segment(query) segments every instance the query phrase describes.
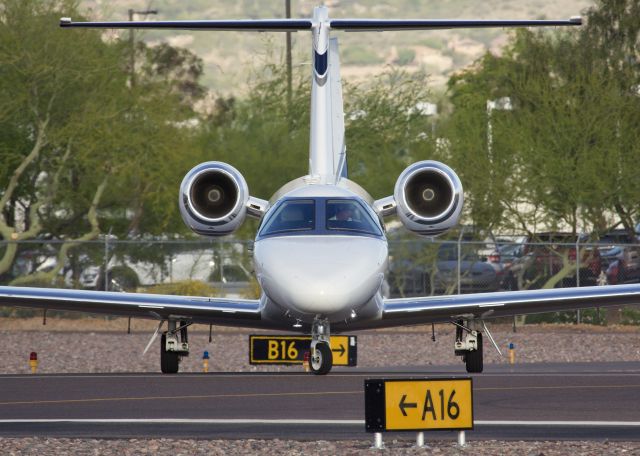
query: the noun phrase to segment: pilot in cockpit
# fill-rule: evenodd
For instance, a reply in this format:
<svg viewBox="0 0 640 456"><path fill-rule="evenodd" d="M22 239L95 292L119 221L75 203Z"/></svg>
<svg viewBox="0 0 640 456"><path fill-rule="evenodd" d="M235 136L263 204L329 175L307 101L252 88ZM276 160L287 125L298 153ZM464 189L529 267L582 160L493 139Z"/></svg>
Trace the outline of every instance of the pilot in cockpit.
<svg viewBox="0 0 640 456"><path fill-rule="evenodd" d="M351 204L341 204L337 209L336 214L329 220L344 221L353 221L353 208Z"/></svg>

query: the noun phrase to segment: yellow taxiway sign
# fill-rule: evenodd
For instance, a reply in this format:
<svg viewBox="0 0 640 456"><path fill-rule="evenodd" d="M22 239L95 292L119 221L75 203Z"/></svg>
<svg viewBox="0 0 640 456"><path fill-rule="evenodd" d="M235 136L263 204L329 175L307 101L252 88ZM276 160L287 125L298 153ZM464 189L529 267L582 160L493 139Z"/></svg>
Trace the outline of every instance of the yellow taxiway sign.
<svg viewBox="0 0 640 456"><path fill-rule="evenodd" d="M310 350L311 336L260 335L251 335L249 352L250 356L250 364L302 364L305 352ZM333 358L333 365L338 366L355 366L357 363L357 336L337 336L330 336L330 342Z"/></svg>
<svg viewBox="0 0 640 456"><path fill-rule="evenodd" d="M473 429L472 378L435 378L417 380L411 379L365 380L365 420L367 431L373 432L390 431L456 430Z"/></svg>

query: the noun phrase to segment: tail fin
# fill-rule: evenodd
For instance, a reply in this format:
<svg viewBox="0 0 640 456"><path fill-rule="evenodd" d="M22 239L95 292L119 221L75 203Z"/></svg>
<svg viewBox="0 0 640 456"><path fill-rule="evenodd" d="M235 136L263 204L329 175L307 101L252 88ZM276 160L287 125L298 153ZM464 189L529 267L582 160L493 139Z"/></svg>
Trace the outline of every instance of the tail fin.
<svg viewBox="0 0 640 456"><path fill-rule="evenodd" d="M332 146L335 177L336 182L340 177L348 177L346 148L342 88L340 72L339 49L337 38L331 38L329 50L329 79L331 95L331 120L333 137Z"/></svg>

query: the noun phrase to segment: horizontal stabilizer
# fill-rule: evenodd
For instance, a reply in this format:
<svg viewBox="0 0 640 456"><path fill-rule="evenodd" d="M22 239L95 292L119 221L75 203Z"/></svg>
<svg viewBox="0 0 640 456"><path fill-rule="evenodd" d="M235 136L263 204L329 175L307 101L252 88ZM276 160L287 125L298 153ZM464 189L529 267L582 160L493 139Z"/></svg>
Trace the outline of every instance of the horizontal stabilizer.
<svg viewBox="0 0 640 456"><path fill-rule="evenodd" d="M127 21L105 22L74 22L69 18L62 18L60 21L60 27L67 28L86 28L141 29L205 30L234 31L280 31L285 32L303 30L310 30L312 26L312 21L305 19L240 20L195 20L173 21Z"/></svg>
<svg viewBox="0 0 640 456"><path fill-rule="evenodd" d="M339 19L331 20L331 29L335 30L354 31L429 30L463 28L515 27L537 27L560 26L578 26L582 24L582 19L579 17L573 17L568 20L419 20L392 20L372 19Z"/></svg>
<svg viewBox="0 0 640 456"><path fill-rule="evenodd" d="M60 27L71 28L100 28L171 29L196 30L243 31L287 31L311 30L313 25L312 19L273 19L251 20L193 20L171 21L127 21L105 22L74 22L69 18L61 18ZM448 20L444 19L428 20L340 19L329 20L330 28L335 30L354 31L432 30L462 28L519 27L580 26L583 20L579 16L564 20Z"/></svg>

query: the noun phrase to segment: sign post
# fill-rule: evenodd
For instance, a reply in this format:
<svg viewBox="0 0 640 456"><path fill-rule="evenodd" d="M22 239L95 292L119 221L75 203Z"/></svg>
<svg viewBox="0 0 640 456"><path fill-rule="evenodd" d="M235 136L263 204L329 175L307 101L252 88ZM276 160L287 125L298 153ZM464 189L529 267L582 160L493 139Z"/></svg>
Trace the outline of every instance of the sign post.
<svg viewBox="0 0 640 456"><path fill-rule="evenodd" d="M392 431L417 431L416 443L419 447L424 445L423 431L434 430L458 430L458 444L465 446L465 430L473 429L473 409L472 378L426 378L424 379L375 379L365 380L365 421L366 431L376 433L375 447L379 448L382 443L381 432Z"/></svg>

